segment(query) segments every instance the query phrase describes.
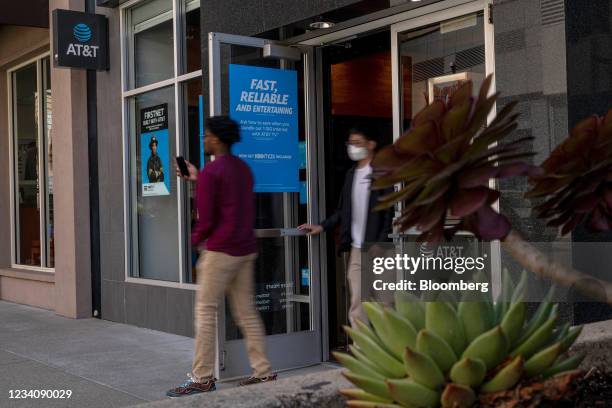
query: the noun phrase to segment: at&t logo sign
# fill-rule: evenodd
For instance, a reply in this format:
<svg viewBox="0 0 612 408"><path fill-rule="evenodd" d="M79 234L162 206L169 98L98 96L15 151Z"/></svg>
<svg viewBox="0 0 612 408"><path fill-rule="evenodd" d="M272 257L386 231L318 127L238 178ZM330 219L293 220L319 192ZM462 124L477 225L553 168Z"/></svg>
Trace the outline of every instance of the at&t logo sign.
<svg viewBox="0 0 612 408"><path fill-rule="evenodd" d="M73 33L75 38L79 41L84 43L89 41L91 39L92 35L92 34L91 30L89 26L83 23L78 23L80 24L75 25L73 29Z"/></svg>
<svg viewBox="0 0 612 408"><path fill-rule="evenodd" d="M91 58L96 58L99 46L84 44L91 40L92 36L92 30L88 25L83 23L79 23L74 26L73 31L74 38L79 42L77 43L70 43L67 48L66 55L70 55L86 57Z"/></svg>

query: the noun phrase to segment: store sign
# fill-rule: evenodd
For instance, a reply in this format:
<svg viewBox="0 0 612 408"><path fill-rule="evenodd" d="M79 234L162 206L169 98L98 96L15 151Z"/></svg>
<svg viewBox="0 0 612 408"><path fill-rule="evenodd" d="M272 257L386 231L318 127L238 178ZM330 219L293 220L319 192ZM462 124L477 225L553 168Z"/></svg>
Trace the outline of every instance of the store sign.
<svg viewBox="0 0 612 408"><path fill-rule="evenodd" d="M142 194L143 197L170 195L170 179L173 175L170 169L168 122L168 104L163 104L141 109L140 114L140 138Z"/></svg>
<svg viewBox="0 0 612 408"><path fill-rule="evenodd" d="M300 192L299 171L300 160L298 138L298 107L297 72L293 70L286 70L229 64L230 99L230 116L240 124L242 141L233 147L233 153L247 162L253 171L255 180L254 192Z"/></svg>
<svg viewBox="0 0 612 408"><path fill-rule="evenodd" d="M53 44L54 66L103 70L109 69L108 58L108 27L107 18L103 15L79 12L70 10L56 9L53 13Z"/></svg>

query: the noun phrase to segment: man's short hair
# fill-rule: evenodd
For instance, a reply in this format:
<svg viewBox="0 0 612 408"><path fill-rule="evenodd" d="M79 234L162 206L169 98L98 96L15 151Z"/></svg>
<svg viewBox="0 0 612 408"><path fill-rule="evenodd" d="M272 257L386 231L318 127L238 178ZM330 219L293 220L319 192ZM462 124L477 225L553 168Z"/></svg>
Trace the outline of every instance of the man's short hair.
<svg viewBox="0 0 612 408"><path fill-rule="evenodd" d="M374 132L369 131L364 128L358 127L352 127L349 131L347 136L354 134L360 135L364 137L367 141L373 141L378 143L378 141L376 137Z"/></svg>
<svg viewBox="0 0 612 408"><path fill-rule="evenodd" d="M240 132L240 128L239 124L228 116L214 116L209 118L205 122L205 128L211 133L218 137L220 141L230 147L235 143L241 141Z"/></svg>

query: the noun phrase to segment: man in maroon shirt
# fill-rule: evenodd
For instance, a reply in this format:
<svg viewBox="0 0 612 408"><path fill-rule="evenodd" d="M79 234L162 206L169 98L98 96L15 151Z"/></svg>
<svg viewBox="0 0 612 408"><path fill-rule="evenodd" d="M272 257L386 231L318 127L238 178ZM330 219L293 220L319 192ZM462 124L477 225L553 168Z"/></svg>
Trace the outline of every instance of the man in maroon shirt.
<svg viewBox="0 0 612 408"><path fill-rule="evenodd" d="M204 249L197 263L198 289L196 297L195 316L196 323L195 356L191 372L183 384L167 392L169 397L178 397L216 390L213 374L217 329L216 318L219 303L223 301L226 291L229 296L232 316L244 335L253 375L239 384L246 385L275 380L277 375L273 374L265 352L265 332L260 316L254 306L254 265L256 258L256 239L254 234L255 206L253 191L253 176L247 164L239 158L231 154L231 146L240 140L239 125L227 116L210 117L206 123L204 142L205 152L214 156L214 160L206 165L198 176L196 167L188 163L190 174L185 180L197 181L196 203L198 215L197 222L192 232L192 245L197 249L203 243Z"/></svg>

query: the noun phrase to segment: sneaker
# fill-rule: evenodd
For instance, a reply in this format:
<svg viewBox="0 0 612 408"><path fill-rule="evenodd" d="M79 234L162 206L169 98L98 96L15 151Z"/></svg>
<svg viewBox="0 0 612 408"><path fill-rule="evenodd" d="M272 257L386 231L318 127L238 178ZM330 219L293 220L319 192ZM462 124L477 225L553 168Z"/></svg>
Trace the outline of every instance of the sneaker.
<svg viewBox="0 0 612 408"><path fill-rule="evenodd" d="M264 377L259 378L257 377L250 377L246 379L241 381L239 384L240 386L244 386L261 383L267 382L274 381L278 378L276 374L271 374L271 375Z"/></svg>
<svg viewBox="0 0 612 408"><path fill-rule="evenodd" d="M190 374L188 374L188 379L176 388L167 391L166 395L171 398L178 397L193 395L206 392L211 392L216 390L215 378L211 377L201 382L195 382Z"/></svg>

